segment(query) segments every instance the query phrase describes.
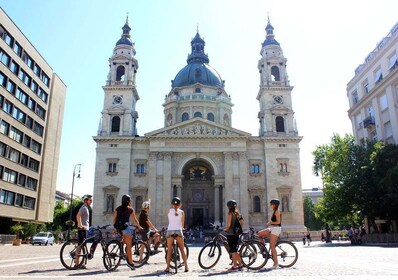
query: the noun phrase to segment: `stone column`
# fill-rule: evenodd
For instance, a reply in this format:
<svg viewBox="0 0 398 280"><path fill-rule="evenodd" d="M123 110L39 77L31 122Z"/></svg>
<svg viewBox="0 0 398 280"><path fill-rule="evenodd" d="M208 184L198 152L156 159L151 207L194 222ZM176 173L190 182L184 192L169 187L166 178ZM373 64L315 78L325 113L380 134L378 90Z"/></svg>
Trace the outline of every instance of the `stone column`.
<svg viewBox="0 0 398 280"><path fill-rule="evenodd" d="M177 195L181 200L182 198L182 186L180 185L176 185L177 189Z"/></svg>
<svg viewBox="0 0 398 280"><path fill-rule="evenodd" d="M251 205L251 201L249 201L248 188L248 163L247 159L246 152L240 152L238 153L239 157L239 175L240 179L239 194L239 198L240 204L239 202L238 207L243 217L247 222L243 226L247 227L249 219L249 205Z"/></svg>
<svg viewBox="0 0 398 280"><path fill-rule="evenodd" d="M224 202L226 202L226 200L232 199L233 191L233 172L232 167L233 169L232 162L232 152L225 152L224 155L224 161L225 185L223 195ZM223 219L225 225L226 219L226 213L224 212Z"/></svg>
<svg viewBox="0 0 398 280"><path fill-rule="evenodd" d="M219 221L220 215L220 210L219 212L220 207L219 202L220 198L219 197L219 191L220 193L219 185L216 184L214 187L214 224L216 225L220 225L220 219Z"/></svg>
<svg viewBox="0 0 398 280"><path fill-rule="evenodd" d="M162 153L163 163L163 200L162 205L163 209L167 209L170 205L171 199L173 194L172 192L171 175L172 177L171 162L171 157L172 153L170 152L164 152L166 153ZM165 215L165 214L161 216L165 217L162 220L163 224L167 224L167 219Z"/></svg>
<svg viewBox="0 0 398 280"><path fill-rule="evenodd" d="M159 224L160 220L160 214L162 210L161 211L159 200L157 199L156 192L156 179L157 173L156 175L157 167L156 169L157 152L149 152L149 157L147 169L146 173L148 177L148 198L151 198L151 204L153 205L151 208L151 214L154 216L150 217L153 219L155 225Z"/></svg>

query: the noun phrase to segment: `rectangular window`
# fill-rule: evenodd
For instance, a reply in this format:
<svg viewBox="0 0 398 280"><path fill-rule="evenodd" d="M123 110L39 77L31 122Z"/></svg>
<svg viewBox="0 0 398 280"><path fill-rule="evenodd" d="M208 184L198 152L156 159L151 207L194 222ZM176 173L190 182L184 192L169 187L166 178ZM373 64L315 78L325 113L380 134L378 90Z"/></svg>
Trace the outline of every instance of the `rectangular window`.
<svg viewBox="0 0 398 280"><path fill-rule="evenodd" d="M28 162L29 158L27 155L23 154L22 154L20 158L20 164L26 167L28 166Z"/></svg>
<svg viewBox="0 0 398 280"><path fill-rule="evenodd" d="M9 79L7 83L6 90L7 88L7 91L14 95L15 93L16 86L14 82L13 82Z"/></svg>
<svg viewBox="0 0 398 280"><path fill-rule="evenodd" d="M11 102L7 101L5 101L3 105L3 109L6 113L11 114L12 112L12 110L13 106Z"/></svg>
<svg viewBox="0 0 398 280"><path fill-rule="evenodd" d="M357 104L359 100L357 91L354 91L352 94L353 104Z"/></svg>
<svg viewBox="0 0 398 280"><path fill-rule="evenodd" d="M16 184L17 180L17 172L8 168L4 168L3 177L2 175L2 180L15 184Z"/></svg>
<svg viewBox="0 0 398 280"><path fill-rule="evenodd" d="M33 111L35 111L36 103L33 99L30 98L28 102L28 108L29 108Z"/></svg>
<svg viewBox="0 0 398 280"><path fill-rule="evenodd" d="M362 119L360 114L356 115L356 117L357 129L361 129L363 126Z"/></svg>
<svg viewBox="0 0 398 280"><path fill-rule="evenodd" d="M37 83L33 80L32 81L31 86L31 90L36 93L38 92L38 88L39 88Z"/></svg>
<svg viewBox="0 0 398 280"><path fill-rule="evenodd" d="M385 134L385 138L388 138L392 136L393 135L391 123L390 121L389 121L385 123L384 126Z"/></svg>
<svg viewBox="0 0 398 280"><path fill-rule="evenodd" d="M8 155L7 157L12 161L17 163L19 162L20 154L22 154L18 151L10 147L9 147L8 151Z"/></svg>
<svg viewBox="0 0 398 280"><path fill-rule="evenodd" d="M383 78L382 74L382 70L380 69L378 69L375 74L375 78L374 83L376 84L380 82Z"/></svg>
<svg viewBox="0 0 398 280"><path fill-rule="evenodd" d="M23 137L23 132L12 126L9 133L9 137L14 140L20 143L22 143Z"/></svg>
<svg viewBox="0 0 398 280"><path fill-rule="evenodd" d="M31 142L31 150L37 153L38 154L42 153L41 152L41 144L36 141L32 139Z"/></svg>
<svg viewBox="0 0 398 280"><path fill-rule="evenodd" d="M0 50L0 61L5 65L8 67L10 62L10 56L1 49Z"/></svg>
<svg viewBox="0 0 398 280"><path fill-rule="evenodd" d="M14 39L6 32L3 35L3 39L7 44L8 45L11 47L12 47Z"/></svg>
<svg viewBox="0 0 398 280"><path fill-rule="evenodd" d="M43 136L43 132L44 130L43 126L42 126L36 122L34 122L33 129L33 130L37 135L42 136Z"/></svg>
<svg viewBox="0 0 398 280"><path fill-rule="evenodd" d="M39 105L37 105L36 108L35 113L40 117L43 119L45 119L45 115L46 111Z"/></svg>
<svg viewBox="0 0 398 280"><path fill-rule="evenodd" d="M46 103L47 103L48 94L43 90L44 89L39 88L38 93L37 93L40 98Z"/></svg>
<svg viewBox="0 0 398 280"><path fill-rule="evenodd" d="M36 64L35 64L33 69L34 73L38 76L40 76L41 68Z"/></svg>
<svg viewBox="0 0 398 280"><path fill-rule="evenodd" d="M365 93L369 93L370 90L369 85L370 84L366 83L364 85L364 89Z"/></svg>
<svg viewBox="0 0 398 280"><path fill-rule="evenodd" d="M35 203L35 198L30 197L26 196L25 196L24 200L23 207L30 209L34 209Z"/></svg>
<svg viewBox="0 0 398 280"><path fill-rule="evenodd" d="M33 190L36 190L37 186L37 180L30 177L29 178L28 176L27 181L26 187Z"/></svg>
<svg viewBox="0 0 398 280"><path fill-rule="evenodd" d="M381 111L383 111L388 108L388 104L386 95L384 94L379 98L380 110Z"/></svg>
<svg viewBox="0 0 398 280"><path fill-rule="evenodd" d="M24 137L23 143L22 143L25 147L30 148L31 144L31 137L29 137L29 136L25 134Z"/></svg>
<svg viewBox="0 0 398 280"><path fill-rule="evenodd" d="M3 135L8 135L9 131L9 129L10 125L6 122L3 120L1 120L0 127L0 133L5 134Z"/></svg>
<svg viewBox="0 0 398 280"><path fill-rule="evenodd" d="M398 66L398 63L397 54L394 54L389 60L389 67L388 67L390 71L394 69Z"/></svg>
<svg viewBox="0 0 398 280"><path fill-rule="evenodd" d="M42 71L40 77L40 78L47 87L49 86L49 77L43 72L45 71Z"/></svg>
<svg viewBox="0 0 398 280"><path fill-rule="evenodd" d="M18 180L18 185L23 186L21 187L25 187L26 181L26 175L21 173L19 173Z"/></svg>
<svg viewBox="0 0 398 280"><path fill-rule="evenodd" d="M19 88L16 89L15 97L20 100L20 101L26 105L28 102L28 95L23 91Z"/></svg>
<svg viewBox="0 0 398 280"><path fill-rule="evenodd" d="M10 67L9 67L12 72L16 75L18 75L19 67L19 65L13 61L11 61Z"/></svg>
<svg viewBox="0 0 398 280"><path fill-rule="evenodd" d="M2 189L0 195L0 203L8 204L9 205L13 205L14 203L15 194L16 193L5 190Z"/></svg>
<svg viewBox="0 0 398 280"><path fill-rule="evenodd" d="M28 67L32 69L33 67L33 61L29 55L25 52L24 52L22 56L23 61L28 65Z"/></svg>
<svg viewBox="0 0 398 280"><path fill-rule="evenodd" d="M7 145L5 143L1 142L0 143L0 156L5 157L6 153L6 151Z"/></svg>
<svg viewBox="0 0 398 280"><path fill-rule="evenodd" d="M0 85L4 87L5 87L7 80L6 76L2 73L0 71Z"/></svg>
<svg viewBox="0 0 398 280"><path fill-rule="evenodd" d="M28 167L33 170L37 172L38 172L39 168L39 161L36 160L32 158L30 158L29 161Z"/></svg>
<svg viewBox="0 0 398 280"><path fill-rule="evenodd" d="M17 44L16 40L13 47L14 52L19 56L21 56L22 52L22 48L18 42Z"/></svg>
<svg viewBox="0 0 398 280"><path fill-rule="evenodd" d="M20 207L24 206L23 205L23 196L22 194L18 194L17 192L15 200L15 204L13 205Z"/></svg>
<svg viewBox="0 0 398 280"><path fill-rule="evenodd" d="M23 112L18 108L14 106L12 114L12 116L20 122L24 124L25 124L26 118L26 114Z"/></svg>
<svg viewBox="0 0 398 280"><path fill-rule="evenodd" d="M29 116L27 116L26 123L25 125L29 128L32 129L33 127L34 119Z"/></svg>

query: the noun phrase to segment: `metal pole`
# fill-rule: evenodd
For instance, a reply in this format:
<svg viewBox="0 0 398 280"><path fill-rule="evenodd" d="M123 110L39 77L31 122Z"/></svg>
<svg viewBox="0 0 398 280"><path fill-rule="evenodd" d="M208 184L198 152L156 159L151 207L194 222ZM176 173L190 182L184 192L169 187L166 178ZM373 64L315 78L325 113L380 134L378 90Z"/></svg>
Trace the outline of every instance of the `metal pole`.
<svg viewBox="0 0 398 280"><path fill-rule="evenodd" d="M74 187L74 182L76 171L76 167L80 166L79 167L79 174L80 172L80 168L81 164L75 164L73 170L72 186L70 202L70 207L69 220L68 231L67 238L70 239L70 236L72 224L71 225L72 221L73 203Z"/></svg>

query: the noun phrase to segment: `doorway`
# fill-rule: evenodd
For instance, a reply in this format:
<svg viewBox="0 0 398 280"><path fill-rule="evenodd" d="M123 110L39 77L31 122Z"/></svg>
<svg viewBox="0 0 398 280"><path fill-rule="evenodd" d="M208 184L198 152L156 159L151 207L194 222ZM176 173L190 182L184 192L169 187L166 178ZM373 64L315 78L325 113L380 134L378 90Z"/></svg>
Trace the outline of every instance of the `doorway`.
<svg viewBox="0 0 398 280"><path fill-rule="evenodd" d="M194 228L199 227L203 227L204 221L204 209L202 208L192 208L192 227Z"/></svg>

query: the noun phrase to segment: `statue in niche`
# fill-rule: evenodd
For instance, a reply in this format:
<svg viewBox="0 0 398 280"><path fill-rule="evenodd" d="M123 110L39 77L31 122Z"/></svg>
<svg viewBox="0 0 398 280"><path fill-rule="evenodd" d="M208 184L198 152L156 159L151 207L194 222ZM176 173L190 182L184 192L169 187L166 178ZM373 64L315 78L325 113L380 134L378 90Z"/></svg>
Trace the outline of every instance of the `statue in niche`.
<svg viewBox="0 0 398 280"><path fill-rule="evenodd" d="M287 195L283 195L282 200L282 212L288 212L290 211L289 206L289 199Z"/></svg>
<svg viewBox="0 0 398 280"><path fill-rule="evenodd" d="M109 194L107 195L106 206L106 212L113 212L114 210L114 196Z"/></svg>

